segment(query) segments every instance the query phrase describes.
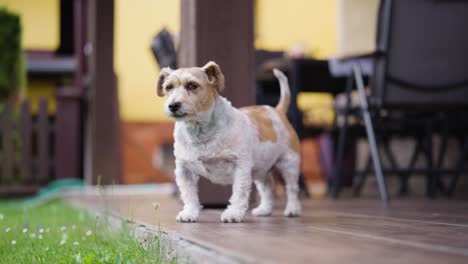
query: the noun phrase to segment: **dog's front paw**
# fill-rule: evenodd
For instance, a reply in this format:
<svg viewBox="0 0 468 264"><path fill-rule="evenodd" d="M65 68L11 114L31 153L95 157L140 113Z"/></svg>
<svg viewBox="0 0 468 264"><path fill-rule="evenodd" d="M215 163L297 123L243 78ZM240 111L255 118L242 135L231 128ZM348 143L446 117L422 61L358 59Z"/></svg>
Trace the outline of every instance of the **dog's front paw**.
<svg viewBox="0 0 468 264"><path fill-rule="evenodd" d="M176 218L176 221L179 222L196 222L198 219L199 214L199 210L193 209L183 209L183 210L179 212Z"/></svg>
<svg viewBox="0 0 468 264"><path fill-rule="evenodd" d="M284 211L284 215L288 217L297 217L301 215L302 211L300 203L298 202L299 203L294 203L288 204Z"/></svg>
<svg viewBox="0 0 468 264"><path fill-rule="evenodd" d="M221 221L225 223L238 223L242 222L243 218L245 214L245 211L236 208L230 207L228 207L221 215Z"/></svg>
<svg viewBox="0 0 468 264"><path fill-rule="evenodd" d="M258 206L258 207L254 209L251 211L252 215L260 217L264 217L269 216L272 214L272 208L271 208L264 206Z"/></svg>

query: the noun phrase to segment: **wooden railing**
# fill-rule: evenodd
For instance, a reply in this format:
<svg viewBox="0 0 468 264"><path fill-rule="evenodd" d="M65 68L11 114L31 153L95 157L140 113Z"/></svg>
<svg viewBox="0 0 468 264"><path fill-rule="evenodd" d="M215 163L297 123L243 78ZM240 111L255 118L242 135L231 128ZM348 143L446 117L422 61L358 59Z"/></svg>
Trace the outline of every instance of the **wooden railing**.
<svg viewBox="0 0 468 264"><path fill-rule="evenodd" d="M20 196L34 193L42 186L46 184L55 178L54 157L55 133L55 120L48 115L48 103L46 99L40 98L38 104L38 109L37 114L31 114L31 103L27 101L22 102L18 112L12 100L7 101L0 116L0 191L0 197Z"/></svg>

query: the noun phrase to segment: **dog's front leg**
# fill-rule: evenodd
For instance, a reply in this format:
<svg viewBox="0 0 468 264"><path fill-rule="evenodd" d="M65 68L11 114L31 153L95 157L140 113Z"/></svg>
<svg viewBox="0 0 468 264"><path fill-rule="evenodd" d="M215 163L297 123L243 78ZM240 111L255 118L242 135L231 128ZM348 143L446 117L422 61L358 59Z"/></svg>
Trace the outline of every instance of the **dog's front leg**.
<svg viewBox="0 0 468 264"><path fill-rule="evenodd" d="M232 195L230 199L230 204L225 211L221 214L221 221L231 223L241 222L243 219L248 208L249 202L249 197L251 189L252 183L251 170L251 166L237 169L234 173L234 178L232 190Z"/></svg>
<svg viewBox="0 0 468 264"><path fill-rule="evenodd" d="M182 201L184 205L183 210L179 212L176 218L177 222L196 222L198 218L200 211L201 207L199 202L198 193L198 188L197 184L198 180L198 176L187 169L186 169L184 165L176 162L176 167L175 172L177 185L180 191Z"/></svg>

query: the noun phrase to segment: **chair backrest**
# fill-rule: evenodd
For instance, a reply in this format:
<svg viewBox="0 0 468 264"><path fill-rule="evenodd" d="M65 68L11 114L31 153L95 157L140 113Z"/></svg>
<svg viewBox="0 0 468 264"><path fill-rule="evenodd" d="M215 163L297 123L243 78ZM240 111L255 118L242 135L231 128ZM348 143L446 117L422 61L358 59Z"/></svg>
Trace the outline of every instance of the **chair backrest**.
<svg viewBox="0 0 468 264"><path fill-rule="evenodd" d="M464 0L382 0L379 11L379 19L377 33L377 50L380 55L376 58L372 87L372 99L379 105L385 107L401 107L435 109L443 109L449 107L459 107L468 106L468 1Z"/></svg>
<svg viewBox="0 0 468 264"><path fill-rule="evenodd" d="M177 69L177 55L174 42L172 37L169 31L164 27L153 39L151 46L152 52L155 57L160 68L161 69L165 67L169 67L173 69Z"/></svg>

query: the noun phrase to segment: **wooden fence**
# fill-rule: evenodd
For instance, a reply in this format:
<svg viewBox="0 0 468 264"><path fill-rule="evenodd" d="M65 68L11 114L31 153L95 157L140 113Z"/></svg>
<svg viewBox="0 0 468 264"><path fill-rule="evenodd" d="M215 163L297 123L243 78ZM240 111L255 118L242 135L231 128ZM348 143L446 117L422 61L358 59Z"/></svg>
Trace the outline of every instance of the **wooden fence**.
<svg viewBox="0 0 468 264"><path fill-rule="evenodd" d="M53 118L49 117L48 110L48 103L46 99L40 98L38 104L38 109L37 114L31 114L31 104L28 100L21 103L18 113L12 100L7 101L0 117L0 196L7 197L27 195L36 192L39 188L55 178L54 158L55 130L55 123Z"/></svg>

